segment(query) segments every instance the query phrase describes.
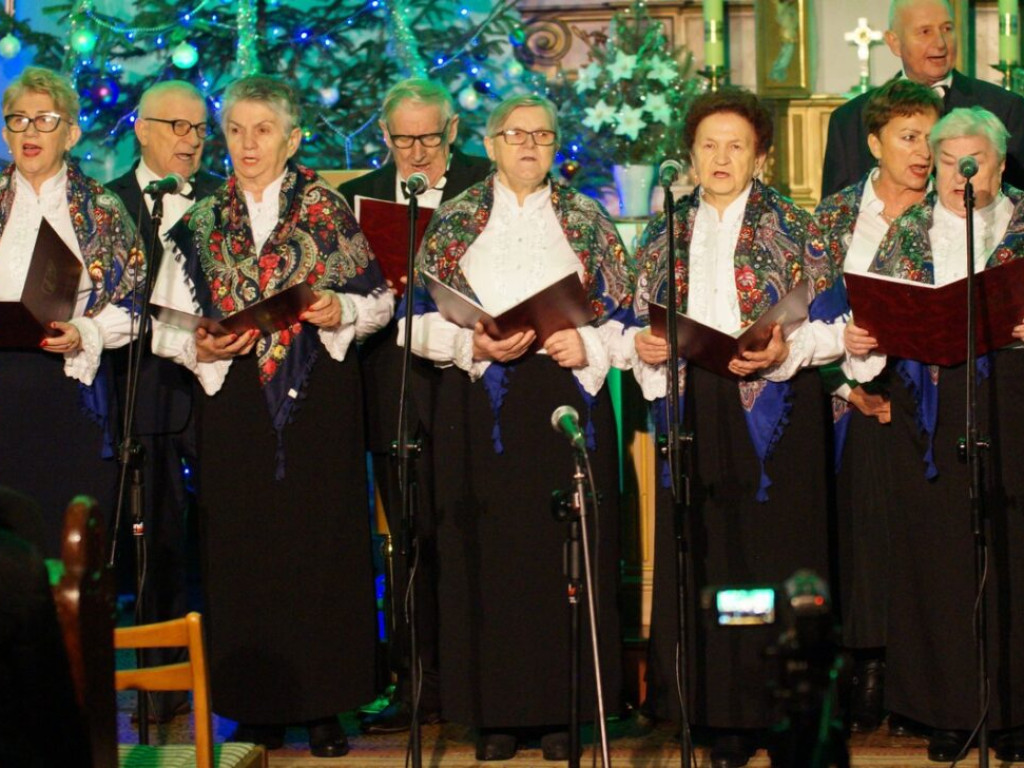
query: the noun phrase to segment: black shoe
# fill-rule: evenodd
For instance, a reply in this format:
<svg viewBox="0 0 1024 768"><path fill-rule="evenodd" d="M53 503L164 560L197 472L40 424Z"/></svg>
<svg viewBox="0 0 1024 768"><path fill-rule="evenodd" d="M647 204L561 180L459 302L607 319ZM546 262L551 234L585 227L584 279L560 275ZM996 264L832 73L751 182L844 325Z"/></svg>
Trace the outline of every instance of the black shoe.
<svg viewBox="0 0 1024 768"><path fill-rule="evenodd" d="M710 754L711 768L741 768L747 764L754 750L748 740L742 735L734 733L726 733L716 737Z"/></svg>
<svg viewBox="0 0 1024 768"><path fill-rule="evenodd" d="M885 715L883 706L884 694L885 660L879 659L869 659L857 662L852 680L850 711L850 723L851 731L857 733L869 733L878 729Z"/></svg>
<svg viewBox="0 0 1024 768"><path fill-rule="evenodd" d="M350 748L347 738L336 717L312 722L308 724L310 752L313 757L331 758L343 756L348 753Z"/></svg>
<svg viewBox="0 0 1024 768"><path fill-rule="evenodd" d="M233 742L253 743L264 747L269 750L281 749L284 744L285 727L276 725L252 725L240 723L232 735L227 740Z"/></svg>
<svg viewBox="0 0 1024 768"><path fill-rule="evenodd" d="M517 751L517 741L515 735L502 733L480 734L476 747L476 759L480 761L490 761L509 760L513 758Z"/></svg>
<svg viewBox="0 0 1024 768"><path fill-rule="evenodd" d="M411 726L411 710L408 704L393 702L380 712L375 714L364 717L360 726L362 731L367 734L388 734L397 733L409 730ZM419 721L421 725L435 725L443 722L440 712L435 709L427 710L421 708L419 715Z"/></svg>
<svg viewBox="0 0 1024 768"><path fill-rule="evenodd" d="M558 731L543 735L541 738L541 746L543 759L549 761L557 761L564 762L569 760L570 752L569 733L565 731Z"/></svg>
<svg viewBox="0 0 1024 768"><path fill-rule="evenodd" d="M888 731L890 736L895 737L927 737L930 733L930 729L922 724L895 713L890 713L888 719Z"/></svg>
<svg viewBox="0 0 1024 768"><path fill-rule="evenodd" d="M969 734L964 731L935 729L929 738L927 752L928 759L934 762L940 762L949 763L959 758L961 751L966 752L965 745Z"/></svg>
<svg viewBox="0 0 1024 768"><path fill-rule="evenodd" d="M1024 728L1017 728L999 732L993 734L992 742L997 760L1005 762L1024 762Z"/></svg>

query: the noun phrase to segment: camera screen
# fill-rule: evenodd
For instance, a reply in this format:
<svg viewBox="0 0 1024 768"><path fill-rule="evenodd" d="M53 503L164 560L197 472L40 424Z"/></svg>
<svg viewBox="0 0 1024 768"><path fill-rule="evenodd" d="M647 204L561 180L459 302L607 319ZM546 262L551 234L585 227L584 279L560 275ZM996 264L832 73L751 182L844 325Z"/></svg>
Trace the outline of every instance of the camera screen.
<svg viewBox="0 0 1024 768"><path fill-rule="evenodd" d="M715 596L718 624L722 626L741 626L774 624L775 618L775 588L719 589Z"/></svg>

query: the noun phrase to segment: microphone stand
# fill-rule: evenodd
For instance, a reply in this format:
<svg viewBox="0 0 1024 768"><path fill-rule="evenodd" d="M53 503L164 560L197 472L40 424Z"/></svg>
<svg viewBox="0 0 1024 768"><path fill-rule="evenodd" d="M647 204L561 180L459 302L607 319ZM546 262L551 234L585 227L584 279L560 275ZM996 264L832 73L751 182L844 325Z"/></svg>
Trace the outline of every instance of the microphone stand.
<svg viewBox="0 0 1024 768"><path fill-rule="evenodd" d="M118 536L130 474L130 506L136 558L136 600L135 613L137 620L142 614L146 573L145 508L144 494L145 486L145 449L135 432L135 411L140 370L151 314L151 296L161 262L162 250L159 246L159 233L163 215L163 190L153 194L152 235L146 254L148 265L146 282L138 315L138 333L133 327L128 352L128 370L126 379L122 428L123 440L120 447L119 459L118 500L114 519L112 543L108 566L113 567L116 561ZM148 723L148 696L140 690L137 700L137 709L139 744L149 744ZM141 231L141 221L145 202L143 193L137 215L137 231ZM142 667L142 650L137 652L137 661ZM136 317L133 312L133 325Z"/></svg>
<svg viewBox="0 0 1024 768"><path fill-rule="evenodd" d="M596 608L594 597L594 579L591 560L587 522L587 475L584 471L585 463L589 474L589 463L585 447L574 445L574 462L573 489L568 493L556 492L553 499L555 519L569 523L564 547L563 567L567 582L570 624L570 700L568 733L569 737L569 768L580 768L580 729L581 637L579 593L582 588L586 594L595 680L595 689L602 767L611 768L605 713ZM583 566L582 582L580 570L581 561Z"/></svg>
<svg viewBox="0 0 1024 768"><path fill-rule="evenodd" d="M667 404L668 432L660 446L661 453L669 462L673 508L674 534L676 546L674 550L677 592L677 628L676 681L680 712L681 767L688 768L692 764L693 748L688 713L689 690L688 675L687 614L687 560L689 549L686 533L686 526L692 511L689 465L693 440L692 434L682 432L680 428L679 400L680 394L677 315L678 300L675 276L677 265L677 258L674 227L674 197L670 183L663 183L668 244L667 255L668 294L667 298L668 382Z"/></svg>
<svg viewBox="0 0 1024 768"><path fill-rule="evenodd" d="M967 176L964 191L964 201L966 213L967 261L967 292L966 437L959 440L960 459L969 465L969 499L970 517L975 546L974 568L977 593L975 620L975 641L979 712L980 716L977 730L978 760L979 768L987 768L989 764L988 745L988 708L989 688L987 664L987 609L985 597L986 575L988 557L985 524L984 488L982 478L982 451L989 447L989 441L979 436L977 423L976 338L974 252L974 235L973 218L975 199L972 181Z"/></svg>
<svg viewBox="0 0 1024 768"><path fill-rule="evenodd" d="M400 552L406 557L407 567L406 604L408 608L406 616L409 626L410 680L411 698L409 749L412 768L422 768L421 732L419 710L421 686L421 667L419 657L416 618L415 582L418 557L418 541L416 533L416 508L418 487L416 473L416 459L420 456L421 447L418 441L411 438L408 420L409 386L411 370L414 274L416 250L416 224L418 216L418 193L410 191L408 210L409 234L406 277L406 322L404 328L403 360L399 409L399 434L396 442L392 444L392 458L397 459L402 508L402 530L400 538Z"/></svg>

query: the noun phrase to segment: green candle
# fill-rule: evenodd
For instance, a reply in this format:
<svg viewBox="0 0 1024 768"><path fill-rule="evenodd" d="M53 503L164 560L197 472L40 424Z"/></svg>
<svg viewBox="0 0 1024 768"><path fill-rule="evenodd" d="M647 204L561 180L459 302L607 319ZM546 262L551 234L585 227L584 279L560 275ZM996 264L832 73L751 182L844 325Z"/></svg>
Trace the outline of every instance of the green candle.
<svg viewBox="0 0 1024 768"><path fill-rule="evenodd" d="M724 0L703 0L704 36L705 49L704 53L705 63L708 68L725 67L724 14Z"/></svg>
<svg viewBox="0 0 1024 768"><path fill-rule="evenodd" d="M1001 63L1012 64L1018 63L1020 50L1019 23L1019 0L999 0L998 6L999 24L999 54Z"/></svg>

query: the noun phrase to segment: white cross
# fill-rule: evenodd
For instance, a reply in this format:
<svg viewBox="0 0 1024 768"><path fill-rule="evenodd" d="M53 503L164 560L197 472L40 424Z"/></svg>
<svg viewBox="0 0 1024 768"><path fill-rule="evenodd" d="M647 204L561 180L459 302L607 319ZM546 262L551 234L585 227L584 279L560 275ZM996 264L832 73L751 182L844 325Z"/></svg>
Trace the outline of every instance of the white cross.
<svg viewBox="0 0 1024 768"><path fill-rule="evenodd" d="M883 39L883 32L869 28L866 17L859 17L858 26L849 32L844 33L844 40L857 46L860 65L860 81L854 91L864 92L868 90L870 82L869 61L870 47Z"/></svg>
<svg viewBox="0 0 1024 768"><path fill-rule="evenodd" d="M879 42L883 39L883 32L871 29L865 17L858 18L858 26L850 32L844 33L844 38L847 42L856 44L858 49L858 59L862 62L862 66L868 61L870 46Z"/></svg>

